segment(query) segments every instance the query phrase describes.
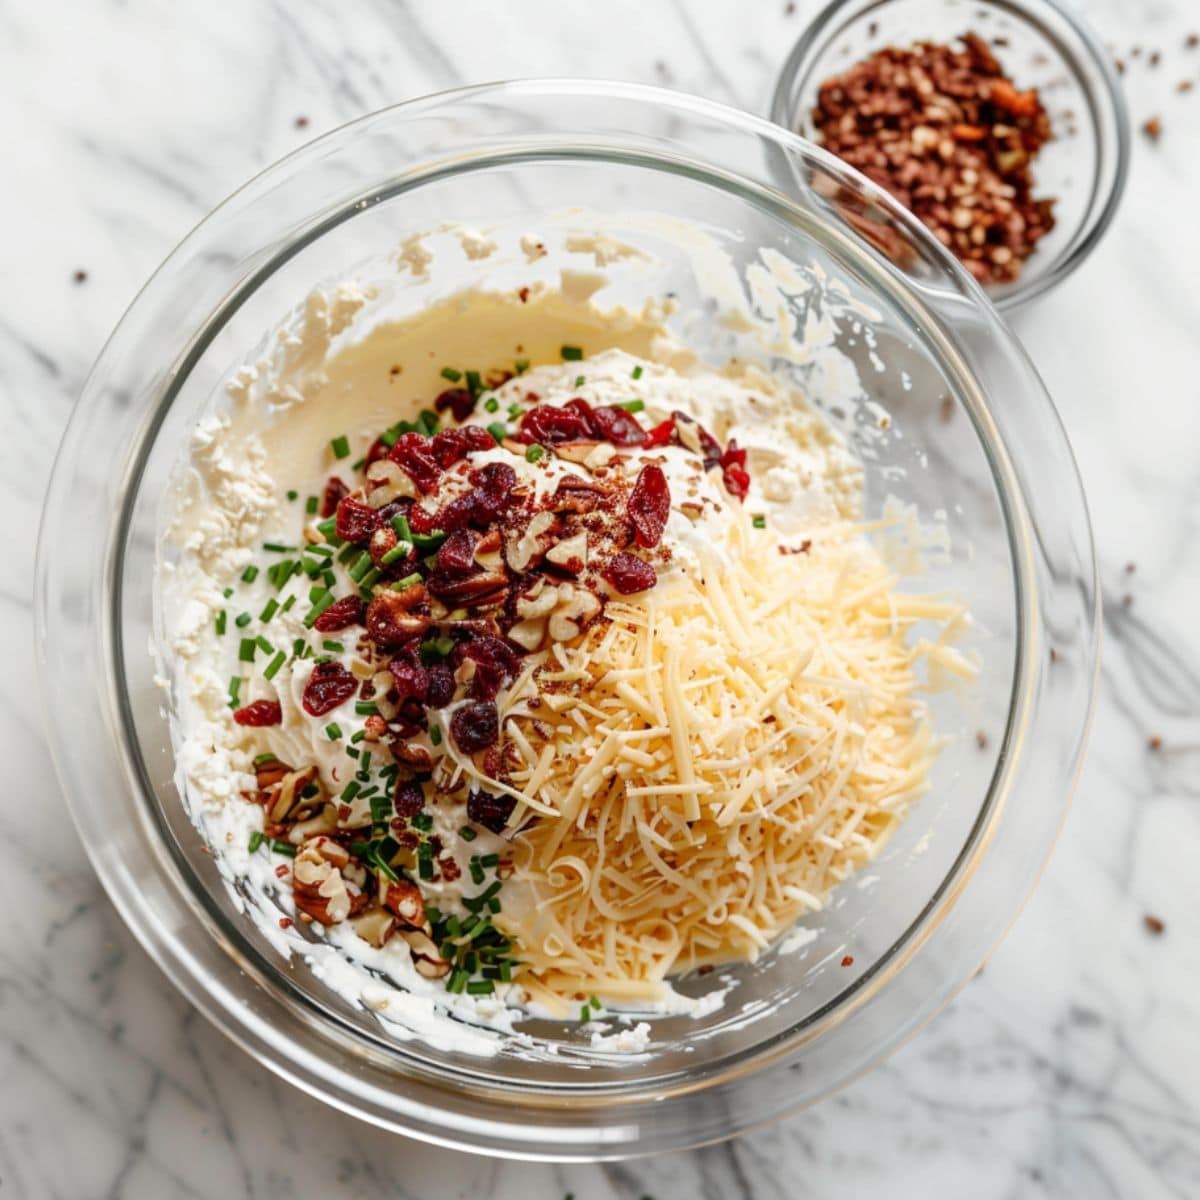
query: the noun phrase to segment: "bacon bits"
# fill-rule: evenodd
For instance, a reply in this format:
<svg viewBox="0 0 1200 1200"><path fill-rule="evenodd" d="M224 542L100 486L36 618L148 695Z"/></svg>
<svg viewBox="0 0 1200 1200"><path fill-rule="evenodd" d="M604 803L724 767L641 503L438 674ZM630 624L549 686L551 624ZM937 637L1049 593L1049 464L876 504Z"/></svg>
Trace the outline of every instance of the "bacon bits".
<svg viewBox="0 0 1200 1200"><path fill-rule="evenodd" d="M469 701L456 710L451 718L450 729L456 745L464 754L472 754L490 747L497 742L499 734L498 710L494 701Z"/></svg>
<svg viewBox="0 0 1200 1200"><path fill-rule="evenodd" d="M500 796L480 790L469 793L467 807L467 815L470 820L496 834L503 832L516 804L515 798L504 795Z"/></svg>
<svg viewBox="0 0 1200 1200"><path fill-rule="evenodd" d="M240 725L251 727L261 727L277 725L282 722L282 712L280 704L275 701L259 700L236 710L233 715L235 722Z"/></svg>
<svg viewBox="0 0 1200 1200"><path fill-rule="evenodd" d="M304 689L302 703L304 709L310 716L321 716L331 711L355 695L358 689L358 680L338 663L328 660L315 666Z"/></svg>
<svg viewBox="0 0 1200 1200"><path fill-rule="evenodd" d="M657 582L657 574L650 564L632 554L625 552L619 552L602 568L601 573L603 578L612 585L617 592L623 595L635 594L653 588Z"/></svg>
<svg viewBox="0 0 1200 1200"><path fill-rule="evenodd" d="M347 596L336 601L313 621L313 626L317 631L324 632L339 631L355 624L362 624L363 605L359 597Z"/></svg>
<svg viewBox="0 0 1200 1200"><path fill-rule="evenodd" d="M627 510L628 516L634 527L637 544L643 548L651 548L657 545L661 539L670 511L670 493L666 478L661 468L654 464L647 464L640 472L628 499Z"/></svg>
<svg viewBox="0 0 1200 1200"><path fill-rule="evenodd" d="M347 542L360 543L367 541L380 523L380 516L377 511L349 496L345 496L338 503L336 513L336 532L338 537Z"/></svg>

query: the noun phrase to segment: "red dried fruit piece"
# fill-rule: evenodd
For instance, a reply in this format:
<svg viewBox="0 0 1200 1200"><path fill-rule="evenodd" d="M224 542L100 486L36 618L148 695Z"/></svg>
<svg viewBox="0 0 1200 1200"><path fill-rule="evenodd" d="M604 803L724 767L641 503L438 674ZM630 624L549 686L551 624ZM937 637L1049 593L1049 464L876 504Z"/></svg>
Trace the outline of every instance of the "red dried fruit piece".
<svg viewBox="0 0 1200 1200"><path fill-rule="evenodd" d="M525 444L538 443L544 445L553 445L564 442L586 439L589 433L588 420L577 408L542 405L527 411L522 418L517 439Z"/></svg>
<svg viewBox="0 0 1200 1200"><path fill-rule="evenodd" d="M450 724L450 731L456 745L464 754L473 754L497 743L499 733L498 709L493 701L469 701L454 711Z"/></svg>
<svg viewBox="0 0 1200 1200"><path fill-rule="evenodd" d="M336 512L336 532L338 537L347 542L358 543L367 541L381 522L377 511L347 495L338 504Z"/></svg>
<svg viewBox="0 0 1200 1200"><path fill-rule="evenodd" d="M677 434L675 420L672 415L648 431L642 444L644 448L654 448L667 445L676 439Z"/></svg>
<svg viewBox="0 0 1200 1200"><path fill-rule="evenodd" d="M601 406L592 411L592 424L594 436L618 446L628 446L643 445L647 438L646 432L631 414L624 409L616 406Z"/></svg>
<svg viewBox="0 0 1200 1200"><path fill-rule="evenodd" d="M388 455L389 459L397 464L413 481L422 493L429 493L435 488L441 474L441 468L432 453L430 439L420 433L411 432L400 435Z"/></svg>
<svg viewBox="0 0 1200 1200"><path fill-rule="evenodd" d="M475 523L485 527L500 518L511 505L511 494L517 482L516 472L508 463L488 463L471 474L471 480L475 485L472 517Z"/></svg>
<svg viewBox="0 0 1200 1200"><path fill-rule="evenodd" d="M482 790L471 792L468 797L467 811L468 819L496 834L503 832L516 804L515 798L505 795L497 795Z"/></svg>
<svg viewBox="0 0 1200 1200"><path fill-rule="evenodd" d="M380 437L375 439L369 448L365 458L365 465L368 466L377 461L387 458L391 446Z"/></svg>
<svg viewBox="0 0 1200 1200"><path fill-rule="evenodd" d="M434 709L441 709L450 703L453 699L456 687L453 672L443 664L437 664L428 668L428 685L425 697L425 702L428 707Z"/></svg>
<svg viewBox="0 0 1200 1200"><path fill-rule="evenodd" d="M420 784L414 780L399 780L396 786L394 798L394 804L397 815L406 818L410 818L419 814L425 806L425 799L423 790Z"/></svg>
<svg viewBox="0 0 1200 1200"><path fill-rule="evenodd" d="M437 566L439 570L448 574L467 574L476 569L474 554L480 536L467 528L452 532L437 550Z"/></svg>
<svg viewBox="0 0 1200 1200"><path fill-rule="evenodd" d="M241 726L260 727L276 725L282 723L282 712L280 704L276 701L264 700L258 700L236 710L233 715L235 722Z"/></svg>
<svg viewBox="0 0 1200 1200"><path fill-rule="evenodd" d="M471 391L465 388L451 388L443 391L435 398L434 407L436 412L441 413L449 409L455 420L460 423L464 422L474 410L476 403L476 398Z"/></svg>
<svg viewBox="0 0 1200 1200"><path fill-rule="evenodd" d="M363 607L359 597L347 596L336 601L313 621L313 628L321 632L339 631L352 625L363 623Z"/></svg>
<svg viewBox="0 0 1200 1200"><path fill-rule="evenodd" d="M657 582L657 573L650 564L632 554L620 552L613 556L601 571L602 577L614 587L619 594L627 595L645 591L654 587Z"/></svg>
<svg viewBox="0 0 1200 1200"><path fill-rule="evenodd" d="M389 670L394 679L393 687L397 694L397 699L400 703L412 699L424 702L428 691L429 679L427 671L414 652L413 656L392 660L389 664Z"/></svg>
<svg viewBox="0 0 1200 1200"><path fill-rule="evenodd" d="M411 504L408 510L407 518L411 531L418 534L428 534L439 528L438 521L439 514L430 512L419 504Z"/></svg>
<svg viewBox="0 0 1200 1200"><path fill-rule="evenodd" d="M433 437L431 444L431 453L440 466L445 469L464 458L467 454L495 448L496 442L492 435L485 429L480 426L473 424L441 431Z"/></svg>
<svg viewBox="0 0 1200 1200"><path fill-rule="evenodd" d="M380 646L398 646L424 634L430 628L430 617L409 611L413 604L424 597L424 592L419 584L402 592L384 591L376 594L368 606L366 616L367 635Z"/></svg>
<svg viewBox="0 0 1200 1200"><path fill-rule="evenodd" d="M749 491L750 483L750 476L743 468L732 466L723 470L723 478L726 489L730 494L740 500L744 500Z"/></svg>
<svg viewBox="0 0 1200 1200"><path fill-rule="evenodd" d="M331 476L328 480L324 492L320 514L322 518L328 518L336 512L340 502L350 492L348 487L338 476Z"/></svg>
<svg viewBox="0 0 1200 1200"><path fill-rule="evenodd" d="M357 679L337 662L327 661L315 665L304 690L302 700L304 710L311 716L322 716L345 702L357 693L359 685Z"/></svg>
<svg viewBox="0 0 1200 1200"><path fill-rule="evenodd" d="M457 497L444 506L439 512L429 517L425 528L420 528L410 520L410 527L414 533L428 533L435 529L449 533L465 528L471 521L475 510L476 490L472 490ZM414 507L413 512L421 511Z"/></svg>
<svg viewBox="0 0 1200 1200"><path fill-rule="evenodd" d="M677 428L680 423L694 427L700 447L700 451L706 471L720 464L722 453L719 443L704 427L687 415L677 410L673 414Z"/></svg>
<svg viewBox="0 0 1200 1200"><path fill-rule="evenodd" d="M670 512L670 493L665 475L656 464L648 464L640 471L627 503L627 514L634 527L637 544L643 548L651 548L659 543Z"/></svg>
<svg viewBox="0 0 1200 1200"><path fill-rule="evenodd" d="M519 664L518 654L505 642L495 637L482 637L456 645L452 653L452 663L456 669L468 660L474 663L475 671L470 687L471 696L480 700L494 700L503 685L515 678Z"/></svg>

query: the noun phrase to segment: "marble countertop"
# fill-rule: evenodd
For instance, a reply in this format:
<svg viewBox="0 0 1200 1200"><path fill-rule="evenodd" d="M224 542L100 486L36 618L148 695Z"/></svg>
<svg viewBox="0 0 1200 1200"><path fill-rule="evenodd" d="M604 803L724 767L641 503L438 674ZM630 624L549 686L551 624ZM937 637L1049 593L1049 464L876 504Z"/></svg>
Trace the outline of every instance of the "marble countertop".
<svg viewBox="0 0 1200 1200"><path fill-rule="evenodd" d="M0 894L10 919L0 952L0 1196L9 1197L486 1197L507 1200L829 1197L1184 1197L1200 1195L1200 656L1194 633L1200 562L1200 217L1200 50L1184 43L1200 19L1188 0L1089 0L1088 14L1123 58L1135 124L1160 116L1160 140L1137 133L1130 187L1113 231L1080 273L1013 320L1059 405L1078 454L1094 517L1106 609L1103 688L1080 792L1042 884L1001 949L947 1011L883 1067L831 1100L764 1132L716 1148L620 1165L563 1167L493 1162L413 1144L332 1112L272 1077L193 1012L131 938L102 893L68 820L34 700L30 586L38 511L55 446L92 358L143 280L204 212L251 174L316 133L370 110L432 90L504 76L576 74L657 82L763 112L782 57L816 0L496 4L349 0L323 6L228 0L162 5L75 0L46 5L0 0L0 103L7 115L0 254L0 494L7 514L0 540L9 569L0 585L0 740L9 769L0 816Z"/></svg>

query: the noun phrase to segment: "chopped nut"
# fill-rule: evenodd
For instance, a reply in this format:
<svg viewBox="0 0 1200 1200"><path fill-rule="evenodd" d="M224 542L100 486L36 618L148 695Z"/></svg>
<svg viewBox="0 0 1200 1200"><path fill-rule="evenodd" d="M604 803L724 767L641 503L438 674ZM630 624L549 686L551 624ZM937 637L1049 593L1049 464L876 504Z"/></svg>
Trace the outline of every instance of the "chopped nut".
<svg viewBox="0 0 1200 1200"><path fill-rule="evenodd" d="M388 459L380 459L370 465L366 470L367 479L372 486L366 495L366 502L372 509L377 509L401 497L416 498L419 494L413 481L399 466Z"/></svg>
<svg viewBox="0 0 1200 1200"><path fill-rule="evenodd" d="M510 568L516 572L524 572L541 558L550 542L550 535L557 522L554 513L543 511L535 514L520 535L514 539L510 539L505 549L505 558Z"/></svg>
<svg viewBox="0 0 1200 1200"><path fill-rule="evenodd" d="M588 544L586 531L580 532L556 544L546 552L546 560L559 566L575 575L579 575L588 563Z"/></svg>
<svg viewBox="0 0 1200 1200"><path fill-rule="evenodd" d="M349 920L357 935L376 948L383 946L396 928L396 919L392 914L380 908L372 908Z"/></svg>
<svg viewBox="0 0 1200 1200"><path fill-rule="evenodd" d="M601 606L600 600L590 591L570 585L559 585L560 604L549 617L548 632L553 641L569 641L579 636L587 621L599 613Z"/></svg>

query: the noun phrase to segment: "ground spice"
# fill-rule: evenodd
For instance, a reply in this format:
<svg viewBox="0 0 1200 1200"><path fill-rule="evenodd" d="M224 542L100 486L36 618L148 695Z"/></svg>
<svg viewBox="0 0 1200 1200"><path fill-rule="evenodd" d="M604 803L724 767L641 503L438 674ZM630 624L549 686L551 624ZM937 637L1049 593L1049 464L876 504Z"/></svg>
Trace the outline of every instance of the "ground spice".
<svg viewBox="0 0 1200 1200"><path fill-rule="evenodd" d="M986 42L973 32L962 36L961 47L922 41L907 49L888 46L821 84L812 118L825 147L878 183L918 216L983 284L1015 281L1025 260L1054 225L1053 198L1034 198L1031 163L1051 135L1050 120L1035 88L1022 92L1008 79Z"/></svg>

